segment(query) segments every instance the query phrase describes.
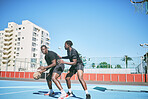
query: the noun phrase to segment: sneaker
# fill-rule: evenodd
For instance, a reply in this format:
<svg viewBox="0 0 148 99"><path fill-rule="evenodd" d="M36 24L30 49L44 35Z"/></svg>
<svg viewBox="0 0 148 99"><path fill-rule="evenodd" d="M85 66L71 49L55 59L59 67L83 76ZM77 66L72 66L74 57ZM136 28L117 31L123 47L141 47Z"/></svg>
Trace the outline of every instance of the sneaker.
<svg viewBox="0 0 148 99"><path fill-rule="evenodd" d="M52 96L56 93L52 92L49 92L43 95L45 95Z"/></svg>
<svg viewBox="0 0 148 99"><path fill-rule="evenodd" d="M73 96L74 96L73 92L70 93L68 90L67 94L72 97Z"/></svg>
<svg viewBox="0 0 148 99"><path fill-rule="evenodd" d="M65 94L61 94L61 96L57 99L64 99L68 98L68 94L66 92Z"/></svg>
<svg viewBox="0 0 148 99"><path fill-rule="evenodd" d="M91 98L90 94L86 94L86 99L91 99Z"/></svg>

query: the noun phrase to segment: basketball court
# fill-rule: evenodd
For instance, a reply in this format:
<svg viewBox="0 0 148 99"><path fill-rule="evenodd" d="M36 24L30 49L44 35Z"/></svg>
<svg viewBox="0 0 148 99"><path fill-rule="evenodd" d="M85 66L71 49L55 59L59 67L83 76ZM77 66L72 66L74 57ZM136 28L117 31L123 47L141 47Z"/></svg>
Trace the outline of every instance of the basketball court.
<svg viewBox="0 0 148 99"><path fill-rule="evenodd" d="M52 96L43 96L45 95L43 94L48 92L48 88L46 82L41 82L23 81L18 81L4 80L0 80L0 99L18 99L22 98L27 99L54 99L59 97L60 96L60 92L54 84L53 85L53 89L55 92L55 96L51 97ZM89 93L90 93L92 98L91 99L128 99L148 99L148 86L126 85L114 85L96 84L88 84ZM70 97L67 99L85 99L85 93L82 88L80 84L72 84L72 88L73 92L75 95L74 97ZM65 83L62 83L62 85L65 91L68 91Z"/></svg>

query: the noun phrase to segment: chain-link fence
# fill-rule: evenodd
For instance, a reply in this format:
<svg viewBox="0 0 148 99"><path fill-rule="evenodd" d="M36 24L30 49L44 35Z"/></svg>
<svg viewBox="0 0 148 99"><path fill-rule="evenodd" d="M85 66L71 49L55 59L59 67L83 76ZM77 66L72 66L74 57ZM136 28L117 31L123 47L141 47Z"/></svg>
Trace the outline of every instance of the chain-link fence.
<svg viewBox="0 0 148 99"><path fill-rule="evenodd" d="M146 63L142 57L93 57L87 58L89 57L83 57L82 59L85 66L85 69L97 70L98 69L115 69L129 69L131 74L144 73L145 73L146 67ZM17 59L6 59L4 60L0 59L0 70L3 71L9 71L30 72L35 72L39 66L45 66L47 65L44 59L30 58L32 59L24 58L21 58ZM65 72L67 72L70 66L65 66ZM93 71L92 72L93 74Z"/></svg>

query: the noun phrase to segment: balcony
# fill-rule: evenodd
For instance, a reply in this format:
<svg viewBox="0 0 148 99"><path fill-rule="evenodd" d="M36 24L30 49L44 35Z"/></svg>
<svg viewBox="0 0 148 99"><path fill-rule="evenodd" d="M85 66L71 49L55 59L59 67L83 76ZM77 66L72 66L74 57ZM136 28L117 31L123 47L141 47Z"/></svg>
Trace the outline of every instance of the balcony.
<svg viewBox="0 0 148 99"><path fill-rule="evenodd" d="M14 34L12 32L8 33L10 32L5 32L5 36L9 36Z"/></svg>
<svg viewBox="0 0 148 99"><path fill-rule="evenodd" d="M12 45L8 46L3 46L3 50L10 50L12 47Z"/></svg>
<svg viewBox="0 0 148 99"><path fill-rule="evenodd" d="M4 52L3 50L3 55L8 55L13 51L6 50Z"/></svg>
<svg viewBox="0 0 148 99"><path fill-rule="evenodd" d="M4 37L4 40L8 40L12 39L12 37Z"/></svg>
<svg viewBox="0 0 148 99"><path fill-rule="evenodd" d="M5 31L6 32L11 33L9 32L13 32L13 29L11 28L6 28Z"/></svg>
<svg viewBox="0 0 148 99"><path fill-rule="evenodd" d="M11 57L11 55L3 55L5 54L2 55L3 59L7 59Z"/></svg>
<svg viewBox="0 0 148 99"><path fill-rule="evenodd" d="M6 59L3 59L2 62L4 64L9 64L10 66L10 60Z"/></svg>
<svg viewBox="0 0 148 99"><path fill-rule="evenodd" d="M2 60L3 63L7 63L8 60L4 59L6 60L2 59Z"/></svg>
<svg viewBox="0 0 148 99"><path fill-rule="evenodd" d="M2 43L7 44L9 44L13 42L11 41L5 41Z"/></svg>

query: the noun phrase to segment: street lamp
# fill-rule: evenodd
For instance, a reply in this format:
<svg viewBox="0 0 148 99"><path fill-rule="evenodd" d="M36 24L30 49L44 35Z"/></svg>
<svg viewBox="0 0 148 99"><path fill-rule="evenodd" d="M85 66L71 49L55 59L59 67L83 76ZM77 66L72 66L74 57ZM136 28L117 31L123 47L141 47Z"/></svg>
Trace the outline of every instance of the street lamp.
<svg viewBox="0 0 148 99"><path fill-rule="evenodd" d="M140 46L146 49L146 61L145 61L147 65L147 74L148 72L148 55L147 57L148 51L147 53L148 44L146 43L142 44L140 44Z"/></svg>

